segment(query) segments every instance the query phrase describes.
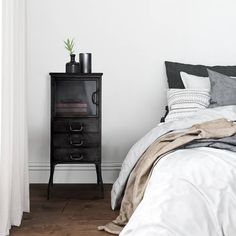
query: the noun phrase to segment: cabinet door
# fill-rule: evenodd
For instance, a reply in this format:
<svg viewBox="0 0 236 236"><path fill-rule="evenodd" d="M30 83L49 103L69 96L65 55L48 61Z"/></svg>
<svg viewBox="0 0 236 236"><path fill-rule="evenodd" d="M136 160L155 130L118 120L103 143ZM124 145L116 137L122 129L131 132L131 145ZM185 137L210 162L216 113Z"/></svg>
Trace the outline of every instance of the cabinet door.
<svg viewBox="0 0 236 236"><path fill-rule="evenodd" d="M56 80L54 84L54 105L53 103L54 109L54 113L56 117L97 117L99 109L98 110L99 104L98 100L99 96L98 80L86 80L78 79L74 80L69 78L64 80Z"/></svg>

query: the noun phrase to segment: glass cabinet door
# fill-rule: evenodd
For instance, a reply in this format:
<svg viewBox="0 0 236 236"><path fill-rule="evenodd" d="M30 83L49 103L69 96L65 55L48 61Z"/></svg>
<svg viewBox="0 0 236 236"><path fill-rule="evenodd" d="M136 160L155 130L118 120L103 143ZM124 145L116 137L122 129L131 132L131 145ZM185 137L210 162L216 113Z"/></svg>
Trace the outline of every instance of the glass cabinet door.
<svg viewBox="0 0 236 236"><path fill-rule="evenodd" d="M82 117L86 116L89 117L98 116L98 91L97 80L63 80L61 81L56 81L55 88L55 115L58 117Z"/></svg>

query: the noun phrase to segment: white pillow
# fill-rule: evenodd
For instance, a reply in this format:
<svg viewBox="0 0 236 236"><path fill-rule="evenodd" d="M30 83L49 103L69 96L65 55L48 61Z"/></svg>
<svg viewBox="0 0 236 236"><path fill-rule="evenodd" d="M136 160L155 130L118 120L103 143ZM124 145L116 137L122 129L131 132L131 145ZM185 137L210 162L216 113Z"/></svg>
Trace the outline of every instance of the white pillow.
<svg viewBox="0 0 236 236"><path fill-rule="evenodd" d="M202 77L189 74L185 72L180 72L180 75L183 83L186 89L206 89L210 90L211 86L210 85L210 81L209 77Z"/></svg>
<svg viewBox="0 0 236 236"><path fill-rule="evenodd" d="M167 122L175 120L184 118L192 115L197 111L200 109L204 109L208 107L209 106L210 94L209 90L207 89L170 89L167 91L167 95L169 112L165 120Z"/></svg>

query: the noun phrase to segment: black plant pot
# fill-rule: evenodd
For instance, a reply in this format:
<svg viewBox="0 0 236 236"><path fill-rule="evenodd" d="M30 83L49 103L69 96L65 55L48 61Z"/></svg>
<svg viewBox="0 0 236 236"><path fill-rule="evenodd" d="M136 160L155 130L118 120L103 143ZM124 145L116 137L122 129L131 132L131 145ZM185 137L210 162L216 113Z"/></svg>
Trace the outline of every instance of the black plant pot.
<svg viewBox="0 0 236 236"><path fill-rule="evenodd" d="M66 73L80 73L80 63L76 62L75 59L76 54L75 56L75 54L71 54L70 57L71 57L71 61L67 63L66 64Z"/></svg>

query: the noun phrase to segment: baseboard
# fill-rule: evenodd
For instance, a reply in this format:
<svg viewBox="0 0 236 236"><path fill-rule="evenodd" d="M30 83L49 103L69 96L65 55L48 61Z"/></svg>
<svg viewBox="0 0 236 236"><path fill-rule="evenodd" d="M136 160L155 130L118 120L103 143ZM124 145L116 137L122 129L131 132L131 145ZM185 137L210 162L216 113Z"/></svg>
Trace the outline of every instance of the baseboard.
<svg viewBox="0 0 236 236"><path fill-rule="evenodd" d="M85 164L83 165L57 165L55 170L54 179L55 184L56 183L96 183L96 174L94 165ZM29 162L29 171L30 183L48 183L50 166L48 162ZM102 174L104 183L114 183L114 182L118 176L119 172L121 168L121 163L102 163Z"/></svg>

